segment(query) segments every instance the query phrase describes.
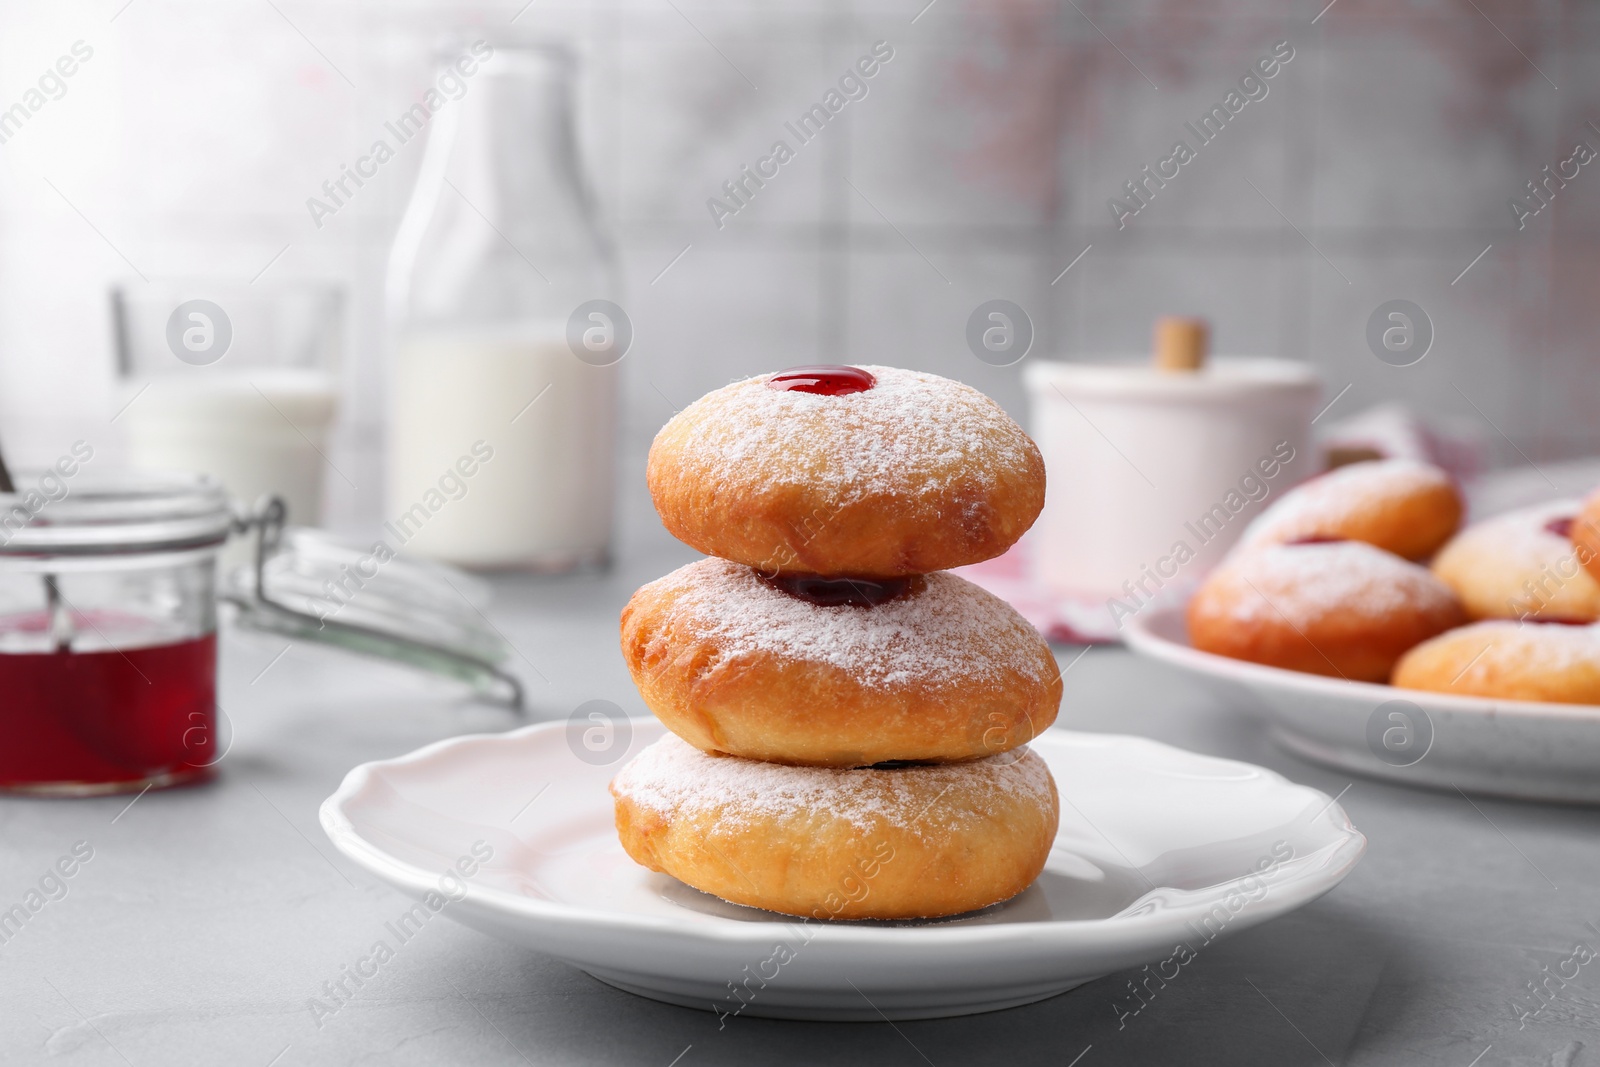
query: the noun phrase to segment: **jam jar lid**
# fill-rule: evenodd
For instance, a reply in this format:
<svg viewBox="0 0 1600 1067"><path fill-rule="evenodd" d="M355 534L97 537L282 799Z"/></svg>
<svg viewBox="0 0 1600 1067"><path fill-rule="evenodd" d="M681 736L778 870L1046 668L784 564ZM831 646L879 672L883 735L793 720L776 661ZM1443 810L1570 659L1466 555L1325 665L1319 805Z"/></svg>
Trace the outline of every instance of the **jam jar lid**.
<svg viewBox="0 0 1600 1067"><path fill-rule="evenodd" d="M16 471L17 492L0 493L0 556L102 555L192 549L219 545L227 539L235 521L229 496L221 483L207 475L178 472L116 471L98 472L79 470L69 477L55 469L25 470Z"/></svg>
<svg viewBox="0 0 1600 1067"><path fill-rule="evenodd" d="M309 528L287 527L259 570L252 563L229 568L221 585L225 596L236 601L263 601L297 613L306 636L339 643L327 623L351 624L432 646L441 646L494 663L507 658L506 644L490 626L482 611L490 596L480 579L425 560L401 558Z"/></svg>
<svg viewBox="0 0 1600 1067"><path fill-rule="evenodd" d="M359 544L316 530L285 525L282 501L274 497L244 522L258 537L254 562L229 568L222 577L219 594L236 608L235 623L245 628L336 647L466 681L483 696L523 709L521 682L504 667L513 648L484 612L491 593L482 581L446 565L399 555L385 542Z"/></svg>

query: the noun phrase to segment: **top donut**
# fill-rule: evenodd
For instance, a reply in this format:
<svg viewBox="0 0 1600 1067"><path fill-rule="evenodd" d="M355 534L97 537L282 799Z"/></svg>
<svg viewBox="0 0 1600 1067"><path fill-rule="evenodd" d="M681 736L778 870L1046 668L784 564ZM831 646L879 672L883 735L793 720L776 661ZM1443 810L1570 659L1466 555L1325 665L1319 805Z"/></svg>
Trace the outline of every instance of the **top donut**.
<svg viewBox="0 0 1600 1067"><path fill-rule="evenodd" d="M670 533L699 551L774 573L885 578L925 573L977 563L1003 553L1032 525L1043 505L1045 478L1041 453L1018 425L993 401L968 385L929 374L882 366L808 367L745 379L709 393L667 422L649 450L648 482L656 508Z"/></svg>

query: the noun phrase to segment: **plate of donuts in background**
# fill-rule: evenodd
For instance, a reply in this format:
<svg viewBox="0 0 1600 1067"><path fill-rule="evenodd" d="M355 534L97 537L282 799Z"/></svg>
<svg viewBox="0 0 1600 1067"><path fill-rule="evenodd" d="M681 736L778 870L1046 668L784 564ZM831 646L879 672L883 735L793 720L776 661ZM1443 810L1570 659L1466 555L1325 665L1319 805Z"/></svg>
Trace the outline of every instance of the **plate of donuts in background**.
<svg viewBox="0 0 1600 1067"><path fill-rule="evenodd" d="M1183 607L1148 611L1128 620L1124 635L1131 649L1216 682L1245 687L1264 705L1276 739L1292 751L1325 764L1415 784L1540 800L1600 803L1600 541L1600 492L1586 500L1553 500L1464 524L1462 497L1444 471L1412 460L1374 460L1341 467L1302 483L1261 514Z"/></svg>
<svg viewBox="0 0 1600 1067"><path fill-rule="evenodd" d="M447 912L464 923L565 959L605 982L648 997L719 1013L814 1019L932 1018L1033 1003L1120 968L1167 961L1179 968L1214 939L1299 908L1339 884L1366 847L1335 799L1256 766L1186 752L1146 739L1052 729L1063 693L1060 669L1045 639L1005 601L948 571L1003 554L1032 524L1043 504L1044 468L1036 446L996 403L963 383L891 367L821 366L758 376L716 390L682 410L656 435L647 464L651 497L668 531L706 556L636 590L620 617L621 654L653 718L612 722L597 745L578 721L442 742L402 758L358 766L322 808L323 827L345 855L425 903L441 871L476 840L474 875Z"/></svg>

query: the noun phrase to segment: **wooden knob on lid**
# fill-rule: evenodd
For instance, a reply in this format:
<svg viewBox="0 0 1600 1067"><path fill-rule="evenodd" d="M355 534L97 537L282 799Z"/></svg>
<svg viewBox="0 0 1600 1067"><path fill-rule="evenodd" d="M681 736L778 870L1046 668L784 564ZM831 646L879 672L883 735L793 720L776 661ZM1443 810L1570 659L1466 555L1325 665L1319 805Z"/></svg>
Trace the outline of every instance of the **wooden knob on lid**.
<svg viewBox="0 0 1600 1067"><path fill-rule="evenodd" d="M1163 316L1157 320L1155 328L1154 359L1157 369L1173 372L1193 372L1202 368L1207 357L1209 342L1209 326L1205 319L1177 316Z"/></svg>

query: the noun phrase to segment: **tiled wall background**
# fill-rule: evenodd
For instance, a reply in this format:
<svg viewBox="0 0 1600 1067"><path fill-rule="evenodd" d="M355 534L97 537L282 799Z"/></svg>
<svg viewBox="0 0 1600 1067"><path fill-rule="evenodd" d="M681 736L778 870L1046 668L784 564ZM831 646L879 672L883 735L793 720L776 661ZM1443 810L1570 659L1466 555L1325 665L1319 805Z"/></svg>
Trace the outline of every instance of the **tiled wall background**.
<svg viewBox="0 0 1600 1067"><path fill-rule="evenodd" d="M580 128L606 221L618 239L637 341L619 370L626 382L625 478L638 478L645 442L675 406L742 373L817 360L895 362L960 377L1024 412L1019 370L980 364L962 339L967 314L983 299L1006 296L1028 309L1038 329L1033 358L1092 359L1144 350L1153 315L1174 310L1211 316L1219 350L1306 359L1320 367L1343 415L1388 398L1481 430L1506 464L1600 451L1595 329L1600 320L1600 161L1587 167L1520 233L1506 201L1581 138L1600 149L1600 5L1552 0L1270 0L828 0L755 3L640 0L610 4L512 0L459 6L363 0L102 0L73 5L7 0L0 8L0 106L8 106L77 39L95 56L0 152L0 436L19 462L50 460L73 438L116 439L107 287L120 278L215 273L248 278L274 259L268 276L342 278L352 293L346 410L334 458L361 488L334 483L333 516L343 526L377 514L382 424L381 267L421 151L406 151L319 232L304 201L431 81L427 55L441 32L462 25L568 37L583 57ZM704 204L878 39L896 50L869 90L719 232ZM1105 202L1227 91L1253 61L1287 38L1295 55L1257 101L1122 230ZM1421 303L1436 325L1434 351L1409 369L1379 363L1362 338L1371 309L1396 296Z"/></svg>

